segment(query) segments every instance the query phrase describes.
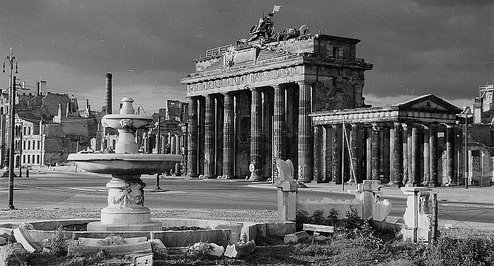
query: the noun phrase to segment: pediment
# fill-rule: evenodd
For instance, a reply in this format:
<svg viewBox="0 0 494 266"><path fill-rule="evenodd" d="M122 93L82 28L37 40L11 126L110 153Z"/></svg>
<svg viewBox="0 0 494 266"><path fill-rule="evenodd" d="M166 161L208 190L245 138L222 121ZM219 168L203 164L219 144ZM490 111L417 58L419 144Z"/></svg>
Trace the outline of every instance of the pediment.
<svg viewBox="0 0 494 266"><path fill-rule="evenodd" d="M396 105L400 110L420 111L429 112L452 113L460 113L461 109L438 97L434 95L430 94L422 96L416 98Z"/></svg>

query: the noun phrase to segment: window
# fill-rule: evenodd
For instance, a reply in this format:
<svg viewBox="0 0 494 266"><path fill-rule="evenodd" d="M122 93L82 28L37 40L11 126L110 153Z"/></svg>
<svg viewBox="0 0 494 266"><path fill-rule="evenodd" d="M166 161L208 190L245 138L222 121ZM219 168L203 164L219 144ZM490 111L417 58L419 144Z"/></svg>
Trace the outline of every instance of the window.
<svg viewBox="0 0 494 266"><path fill-rule="evenodd" d="M41 141L38 140L37 143L37 149L40 150Z"/></svg>
<svg viewBox="0 0 494 266"><path fill-rule="evenodd" d="M22 163L26 163L26 157L25 159L26 155L22 155Z"/></svg>
<svg viewBox="0 0 494 266"><path fill-rule="evenodd" d="M23 127L23 134L26 135L26 127Z"/></svg>
<svg viewBox="0 0 494 266"><path fill-rule="evenodd" d="M27 141L27 148L28 150L31 149L30 144L32 143L29 141Z"/></svg>
<svg viewBox="0 0 494 266"><path fill-rule="evenodd" d="M27 162L29 165L30 161L30 157L31 156L27 155Z"/></svg>
<svg viewBox="0 0 494 266"><path fill-rule="evenodd" d="M40 155L37 155L37 162L35 163L39 164L40 162Z"/></svg>
<svg viewBox="0 0 494 266"><path fill-rule="evenodd" d="M34 139L32 142L32 148L34 151L36 143L36 142Z"/></svg>
<svg viewBox="0 0 494 266"><path fill-rule="evenodd" d="M32 155L32 162L34 165L35 161L35 155Z"/></svg>

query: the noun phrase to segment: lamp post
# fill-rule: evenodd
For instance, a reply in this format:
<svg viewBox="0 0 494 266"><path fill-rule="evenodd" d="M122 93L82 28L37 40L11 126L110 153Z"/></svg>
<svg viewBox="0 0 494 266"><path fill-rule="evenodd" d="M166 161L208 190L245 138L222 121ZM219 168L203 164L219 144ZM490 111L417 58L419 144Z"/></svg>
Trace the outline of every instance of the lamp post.
<svg viewBox="0 0 494 266"><path fill-rule="evenodd" d="M468 175L469 171L469 167L468 158L469 158L468 153L468 117L471 113L470 108L468 107L464 107L462 112L460 113L463 115L464 119L464 172L465 170L464 179L464 184L466 189L468 189L468 183L469 179Z"/></svg>
<svg viewBox="0 0 494 266"><path fill-rule="evenodd" d="M10 48L9 55L4 58L3 65L3 71L5 74L5 62L7 61L9 65L9 119L9 126L8 124L9 132L9 162L8 166L9 184L9 201L8 203L10 211L15 209L13 202L14 184L14 143L15 109L15 88L16 78L13 74L14 66L15 63L15 73L18 73L18 68L17 64L18 62L17 58L13 55L13 48Z"/></svg>
<svg viewBox="0 0 494 266"><path fill-rule="evenodd" d="M162 115L158 114L158 119L157 134L156 138L157 148L157 154L160 154L161 152L161 116ZM157 173L156 176L156 184L155 189L156 191L160 191L161 190L159 182L160 182L160 173Z"/></svg>

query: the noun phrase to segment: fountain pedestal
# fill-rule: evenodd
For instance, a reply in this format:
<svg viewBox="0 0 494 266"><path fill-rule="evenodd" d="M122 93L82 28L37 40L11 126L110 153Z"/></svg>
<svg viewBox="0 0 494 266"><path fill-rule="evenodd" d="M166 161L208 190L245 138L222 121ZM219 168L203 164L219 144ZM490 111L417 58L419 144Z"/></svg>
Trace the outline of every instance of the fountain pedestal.
<svg viewBox="0 0 494 266"><path fill-rule="evenodd" d="M162 224L159 222L151 222L151 216L150 209L144 206L144 191L145 183L140 179L140 175L111 175L114 177L105 185L108 189L108 206L101 210L101 221L89 223L87 229L89 231L154 231L161 230Z"/></svg>
<svg viewBox="0 0 494 266"><path fill-rule="evenodd" d="M151 221L151 214L149 209L144 206L144 183L141 179L141 174L150 174L163 173L182 161L183 157L178 154L138 154L138 146L135 140L135 134L138 129L153 128L153 120L151 116L135 114L132 105L133 99L123 97L119 114L107 114L102 119L102 126L118 129L119 137L115 147L115 153L87 153L69 154L68 161L74 161L80 168L89 172L105 174L112 174L112 179L107 183L108 193L108 206L101 210L101 221L89 223L87 227L88 231L158 231L162 229L162 223Z"/></svg>

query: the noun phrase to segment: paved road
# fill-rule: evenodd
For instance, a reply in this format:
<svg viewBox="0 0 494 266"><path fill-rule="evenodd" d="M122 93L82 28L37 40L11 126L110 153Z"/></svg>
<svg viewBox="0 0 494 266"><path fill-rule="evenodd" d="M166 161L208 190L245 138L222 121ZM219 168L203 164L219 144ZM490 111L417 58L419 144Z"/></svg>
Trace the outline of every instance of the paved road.
<svg viewBox="0 0 494 266"><path fill-rule="evenodd" d="M145 195L145 204L152 209L182 209L187 208L196 209L200 208L209 209L257 209L276 210L277 193L275 189L270 189L248 186L253 183L239 180L186 180L182 178L161 178L160 185L164 192L152 192L156 180L154 176L143 176L143 180L147 185ZM19 178L15 181L14 204L17 208L39 208L67 207L78 208L82 207L101 208L106 206L106 191L105 184L110 180L109 176L102 177L94 174L66 173L50 173L33 175L29 178ZM439 219L456 221L459 225L465 222L475 222L490 223L494 221L494 205L486 203L454 202L439 202ZM348 194L301 190L299 194L299 198L318 196L339 199L352 199L352 195ZM389 199L392 203L392 216L403 216L406 199L394 197ZM0 209L8 206L7 178L0 178L0 205Z"/></svg>

